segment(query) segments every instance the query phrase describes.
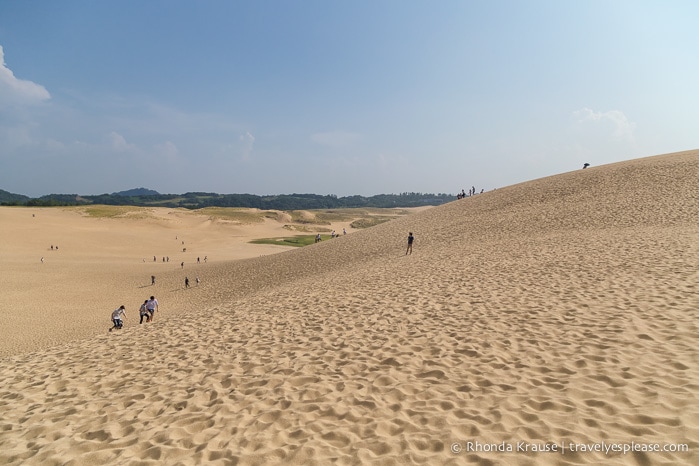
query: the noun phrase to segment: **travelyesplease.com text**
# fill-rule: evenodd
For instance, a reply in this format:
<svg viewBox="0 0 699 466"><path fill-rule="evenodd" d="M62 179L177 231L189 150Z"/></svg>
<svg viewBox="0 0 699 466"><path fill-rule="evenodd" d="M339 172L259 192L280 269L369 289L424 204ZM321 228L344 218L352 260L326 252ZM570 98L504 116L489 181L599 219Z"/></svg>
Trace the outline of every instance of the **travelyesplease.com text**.
<svg viewBox="0 0 699 466"><path fill-rule="evenodd" d="M504 453L508 452L519 453L556 453L565 455L567 453L603 453L607 455L625 454L639 452L653 453L670 452L689 452L689 444L664 443L612 442L594 442L586 443L564 442L532 442L528 441L487 443L474 440L467 441L452 443L451 450L453 454L476 452Z"/></svg>

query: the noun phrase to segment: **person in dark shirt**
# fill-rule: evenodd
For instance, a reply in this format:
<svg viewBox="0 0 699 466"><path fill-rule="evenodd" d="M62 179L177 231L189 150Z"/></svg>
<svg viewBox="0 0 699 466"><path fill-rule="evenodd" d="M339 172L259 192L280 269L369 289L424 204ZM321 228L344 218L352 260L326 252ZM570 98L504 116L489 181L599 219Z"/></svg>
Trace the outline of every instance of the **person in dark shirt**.
<svg viewBox="0 0 699 466"><path fill-rule="evenodd" d="M414 238L413 233L411 232L409 232L408 239L408 243L406 253L406 255L411 254L412 254L412 249Z"/></svg>

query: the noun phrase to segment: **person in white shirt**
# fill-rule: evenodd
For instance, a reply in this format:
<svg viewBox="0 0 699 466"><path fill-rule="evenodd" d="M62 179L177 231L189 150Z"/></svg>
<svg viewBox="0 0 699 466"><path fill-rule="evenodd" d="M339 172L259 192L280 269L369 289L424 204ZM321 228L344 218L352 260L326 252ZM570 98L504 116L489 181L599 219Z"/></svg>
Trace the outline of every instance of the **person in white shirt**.
<svg viewBox="0 0 699 466"><path fill-rule="evenodd" d="M150 321L152 322L154 318L154 314L158 309L158 303L157 299L153 296L151 296L149 300L146 303L146 308L150 314Z"/></svg>
<svg viewBox="0 0 699 466"><path fill-rule="evenodd" d="M119 308L113 311L111 317L114 326L109 329L110 333L113 329L121 329L123 326L123 318L127 317L126 316L125 307L123 304Z"/></svg>

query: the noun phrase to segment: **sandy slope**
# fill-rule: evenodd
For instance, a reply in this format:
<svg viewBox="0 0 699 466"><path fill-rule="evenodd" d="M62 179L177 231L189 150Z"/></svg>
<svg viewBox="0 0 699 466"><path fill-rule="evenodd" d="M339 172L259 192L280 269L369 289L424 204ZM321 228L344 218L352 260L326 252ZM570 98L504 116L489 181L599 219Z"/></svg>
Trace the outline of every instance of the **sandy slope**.
<svg viewBox="0 0 699 466"><path fill-rule="evenodd" d="M17 332L30 341L32 325L48 320L56 328L55 346L23 344L38 351L7 355L0 363L0 464L524 464L699 464L699 378L697 266L699 262L699 151L640 159L541 179L461 200L315 246L239 261L214 261L198 267L205 278L199 288L181 289L181 269L165 264L156 288L145 285L114 257L87 253L75 262L86 269L77 281L76 267L44 271L56 259L16 272L41 282L32 291L79 286L106 294L105 283L133 310L141 296L155 288L164 305L154 324L139 326L132 312L123 331L107 334L108 313L99 308L101 331L90 338L67 339L76 327L93 331L91 320L57 318L47 309L32 316L0 321L5 336ZM646 449L684 443L689 451L609 453L571 450L571 444L602 444ZM172 235L133 225L127 229L139 241L166 245ZM43 229L24 233L39 246L54 240ZM21 308L22 293L4 293L2 306ZM417 236L413 255L405 256L405 239L409 230ZM546 443L557 446L558 452L531 452ZM490 451L493 444L516 451Z"/></svg>
<svg viewBox="0 0 699 466"><path fill-rule="evenodd" d="M260 223L245 223L214 218L199 211L163 208L136 208L116 218L97 218L86 215L81 208L24 208L0 207L0 281L3 287L0 296L0 328L13 328L0 342L0 356L49 347L58 343L103 333L105 324L109 325L110 311L124 303L135 317L140 302L152 294L158 295L163 305L163 312L170 311L182 303L185 277L189 277L193 286L198 275L203 282L208 279L208 265L273 254L290 249L285 246L249 244L252 239L294 235L284 227L289 219L266 219ZM355 230L344 224L333 224L322 228L346 229L350 234ZM156 286L151 287L151 275L156 276Z"/></svg>

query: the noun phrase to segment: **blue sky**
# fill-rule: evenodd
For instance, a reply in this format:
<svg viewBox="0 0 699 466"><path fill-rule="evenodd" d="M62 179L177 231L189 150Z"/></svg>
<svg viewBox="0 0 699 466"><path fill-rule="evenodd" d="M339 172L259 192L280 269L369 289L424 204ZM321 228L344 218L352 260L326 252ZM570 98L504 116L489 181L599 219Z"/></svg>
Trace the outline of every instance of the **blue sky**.
<svg viewBox="0 0 699 466"><path fill-rule="evenodd" d="M194 191L264 194L313 193L343 196L407 192L454 193L472 186L487 190L580 168L584 162L597 165L651 155L699 148L699 1L683 1L353 1L95 1L7 0L0 2L0 189L36 197L51 193L101 194L142 186L167 194Z"/></svg>

